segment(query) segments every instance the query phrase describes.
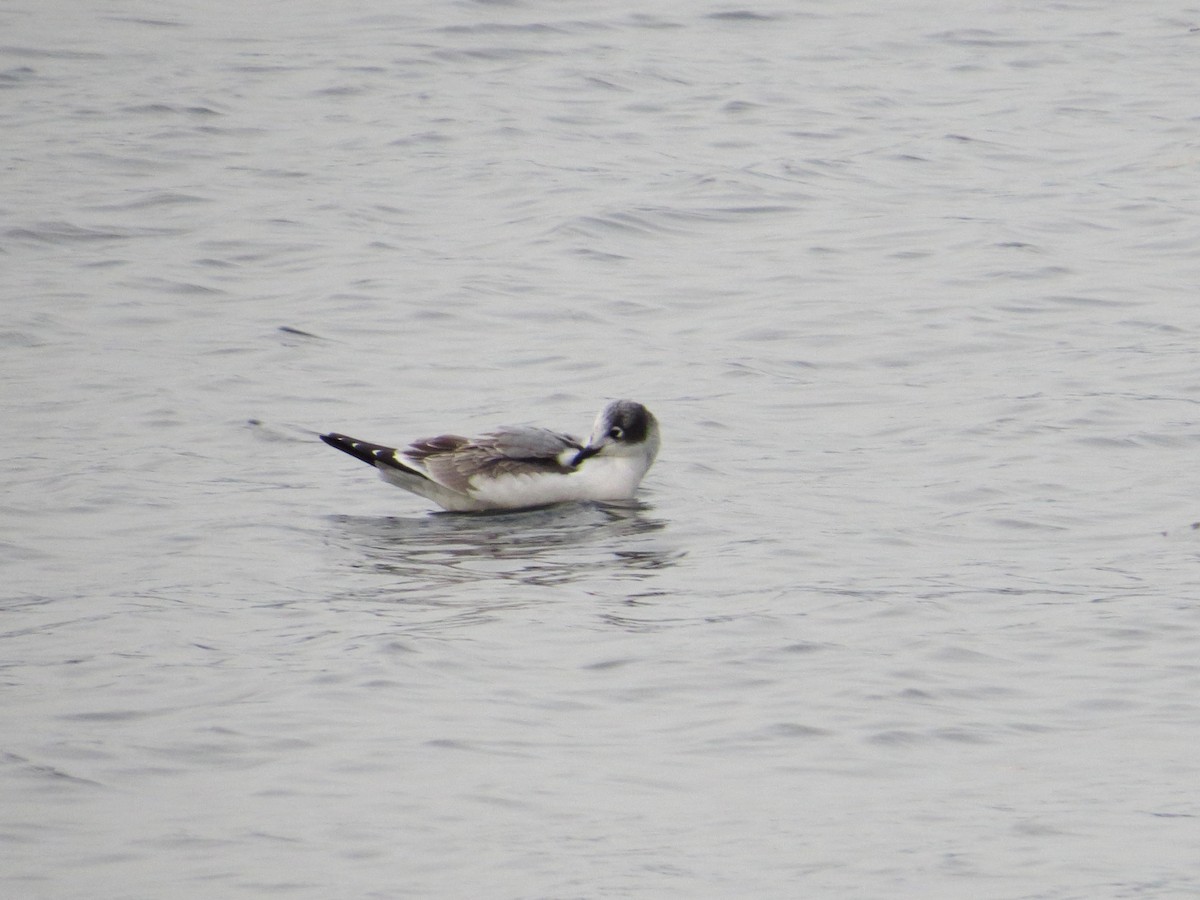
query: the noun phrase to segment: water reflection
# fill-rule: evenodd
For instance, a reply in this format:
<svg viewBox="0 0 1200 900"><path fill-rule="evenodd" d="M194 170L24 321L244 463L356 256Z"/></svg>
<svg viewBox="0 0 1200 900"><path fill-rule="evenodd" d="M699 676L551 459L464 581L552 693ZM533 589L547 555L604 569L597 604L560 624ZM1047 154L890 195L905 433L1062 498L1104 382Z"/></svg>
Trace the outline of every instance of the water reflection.
<svg viewBox="0 0 1200 900"><path fill-rule="evenodd" d="M435 514L412 518L332 516L331 541L353 551L352 568L402 579L394 588L423 590L497 579L528 585L559 585L600 576L643 580L672 565L684 554L657 541L667 521L648 515L648 505L574 504L508 514Z"/></svg>

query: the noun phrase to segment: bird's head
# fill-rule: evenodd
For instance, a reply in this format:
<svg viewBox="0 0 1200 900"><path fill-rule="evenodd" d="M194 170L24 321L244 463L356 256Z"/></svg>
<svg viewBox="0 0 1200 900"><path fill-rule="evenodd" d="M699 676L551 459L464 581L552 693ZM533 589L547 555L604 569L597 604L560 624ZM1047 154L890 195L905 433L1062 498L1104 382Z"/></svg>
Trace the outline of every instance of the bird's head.
<svg viewBox="0 0 1200 900"><path fill-rule="evenodd" d="M608 404L598 415L586 446L576 454L574 461L575 466L594 456L644 458L647 469L656 456L660 445L659 423L644 405L631 400L618 400Z"/></svg>

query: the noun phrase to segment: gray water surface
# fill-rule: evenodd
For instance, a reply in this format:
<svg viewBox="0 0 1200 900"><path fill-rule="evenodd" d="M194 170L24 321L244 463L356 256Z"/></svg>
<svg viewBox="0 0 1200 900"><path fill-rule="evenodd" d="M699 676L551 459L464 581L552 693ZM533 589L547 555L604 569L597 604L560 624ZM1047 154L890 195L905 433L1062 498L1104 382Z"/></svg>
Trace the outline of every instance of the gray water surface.
<svg viewBox="0 0 1200 900"><path fill-rule="evenodd" d="M1200 895L1200 301L1200 6L1172 3L722 3L474 2L206 4L18 2L0 11L0 349L2 390L0 892L5 898L548 898L647 897L1180 898ZM442 516L314 439L326 429L385 443L522 422L582 433L608 398L642 400L663 422L664 448L634 508L564 507L500 516Z"/></svg>

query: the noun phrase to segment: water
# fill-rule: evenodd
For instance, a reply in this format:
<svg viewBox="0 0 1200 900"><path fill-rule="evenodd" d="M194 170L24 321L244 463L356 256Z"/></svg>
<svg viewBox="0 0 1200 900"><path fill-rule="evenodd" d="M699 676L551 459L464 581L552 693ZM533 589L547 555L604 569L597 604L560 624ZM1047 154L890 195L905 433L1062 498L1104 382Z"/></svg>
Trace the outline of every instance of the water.
<svg viewBox="0 0 1200 900"><path fill-rule="evenodd" d="M480 3L188 5L20 3L0 13L2 408L3 719L0 884L9 898L141 897L1193 897L1200 889L1200 601L1196 450L1200 448L1200 207L1196 105L1200 8L1165 4L721 4ZM477 518L439 515L313 439L328 428L383 442L526 421L580 433L606 398L641 399L663 422L665 446L634 511L581 507Z"/></svg>

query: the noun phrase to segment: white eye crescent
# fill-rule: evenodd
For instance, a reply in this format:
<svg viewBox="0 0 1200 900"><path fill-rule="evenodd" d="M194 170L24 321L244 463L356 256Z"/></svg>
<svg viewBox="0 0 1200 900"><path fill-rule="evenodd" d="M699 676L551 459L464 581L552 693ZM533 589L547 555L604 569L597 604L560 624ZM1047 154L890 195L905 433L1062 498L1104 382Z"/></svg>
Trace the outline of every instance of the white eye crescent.
<svg viewBox="0 0 1200 900"><path fill-rule="evenodd" d="M615 440L621 440L624 434L624 432L622 428L618 426L613 426L608 433L609 437Z"/></svg>

